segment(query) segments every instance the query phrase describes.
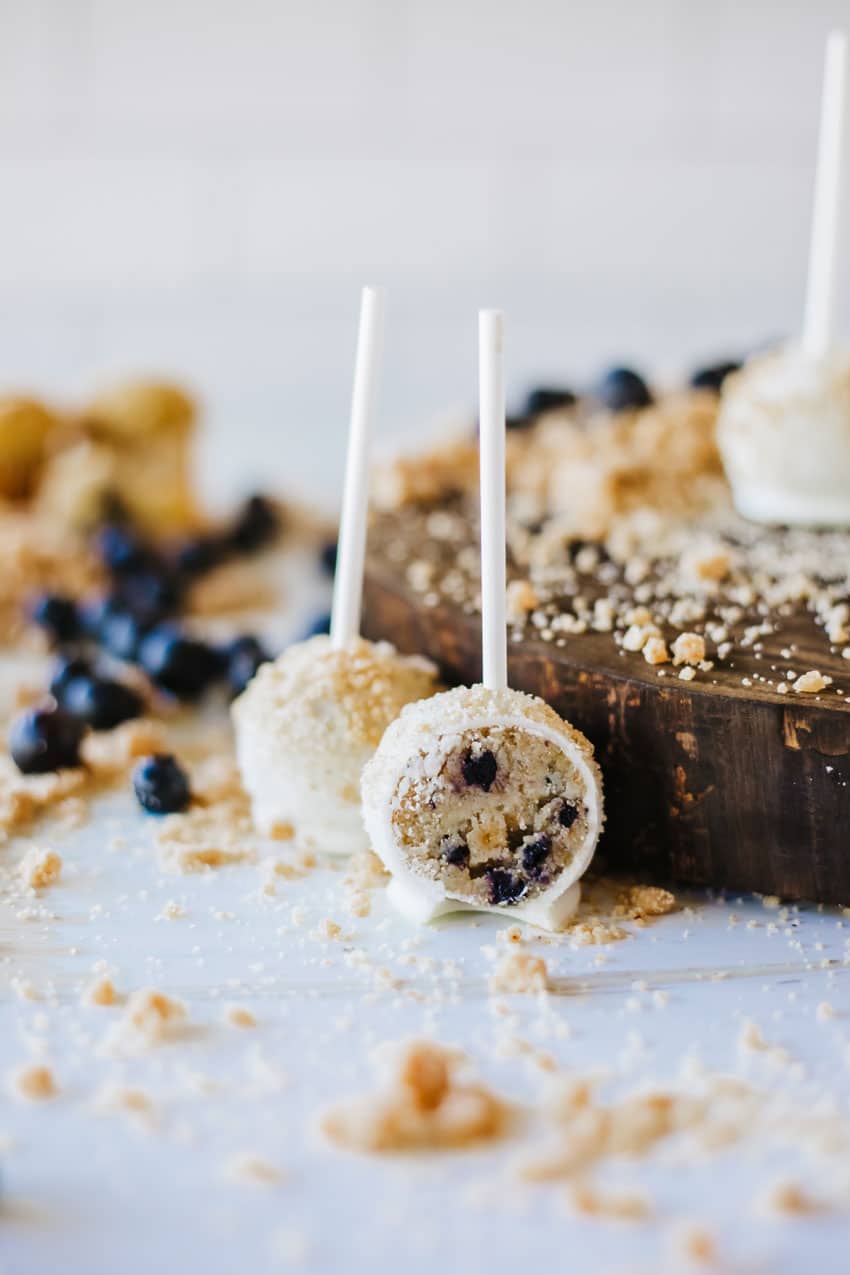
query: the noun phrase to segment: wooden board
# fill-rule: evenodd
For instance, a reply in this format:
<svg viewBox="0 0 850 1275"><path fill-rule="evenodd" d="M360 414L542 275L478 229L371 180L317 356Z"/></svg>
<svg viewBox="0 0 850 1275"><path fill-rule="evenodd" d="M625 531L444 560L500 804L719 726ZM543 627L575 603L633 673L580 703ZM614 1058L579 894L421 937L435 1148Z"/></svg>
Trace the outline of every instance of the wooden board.
<svg viewBox="0 0 850 1275"><path fill-rule="evenodd" d="M562 648L530 635L508 648L511 685L542 696L593 740L604 773L607 825L599 851L612 866L638 871L645 877L835 903L850 903L850 723L850 664L826 647L825 637L804 610L789 615L761 652L737 651L732 664L690 684L659 675L638 655L619 652L609 634L589 633L571 637ZM407 585L401 553L393 552L395 515L387 515L370 542L364 603L364 633L371 638L388 638L404 652L422 652L437 661L449 682L474 682L481 675L478 618L444 602L429 606ZM810 697L742 683L782 660L781 651L793 646L795 669L817 668L831 675L843 693Z"/></svg>

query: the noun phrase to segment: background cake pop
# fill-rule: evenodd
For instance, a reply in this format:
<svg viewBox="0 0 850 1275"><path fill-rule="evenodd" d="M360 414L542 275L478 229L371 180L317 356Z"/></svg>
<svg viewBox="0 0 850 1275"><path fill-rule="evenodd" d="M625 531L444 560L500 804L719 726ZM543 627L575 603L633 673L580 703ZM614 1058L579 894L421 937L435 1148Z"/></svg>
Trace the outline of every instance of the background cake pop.
<svg viewBox="0 0 850 1275"><path fill-rule="evenodd" d="M352 853L368 846L360 811L360 775L387 727L406 703L434 693L438 686L435 668L427 660L399 655L388 643L368 643L359 634L368 495L369 445L384 322L384 293L367 287L363 293L330 635L319 635L290 647L275 662L264 665L233 706L237 759L257 827L266 834L292 830L316 848L339 854Z"/></svg>

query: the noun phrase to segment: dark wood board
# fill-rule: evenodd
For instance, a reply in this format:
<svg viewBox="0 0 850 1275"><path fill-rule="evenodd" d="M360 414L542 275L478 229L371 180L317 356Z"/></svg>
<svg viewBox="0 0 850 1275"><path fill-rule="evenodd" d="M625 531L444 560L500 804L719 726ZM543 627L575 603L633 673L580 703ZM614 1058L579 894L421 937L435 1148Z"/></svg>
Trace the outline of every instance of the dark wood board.
<svg viewBox="0 0 850 1275"><path fill-rule="evenodd" d="M741 650L731 665L692 683L661 677L638 655L622 655L608 634L588 633L570 638L562 648L530 635L509 646L510 685L540 695L591 738L604 773L607 823L600 851L611 866L638 872L647 878L841 904L850 903L850 706L841 695L784 695L760 686L744 687L741 679L780 661L779 648L795 643L794 665L799 671L816 667L850 689L850 664L828 649L822 633L804 611L790 615L761 657ZM422 652L436 661L450 683L475 682L480 676L479 619L443 602L428 607L406 582L404 571L381 547L386 539L370 544L364 600L364 634L390 640L403 652Z"/></svg>

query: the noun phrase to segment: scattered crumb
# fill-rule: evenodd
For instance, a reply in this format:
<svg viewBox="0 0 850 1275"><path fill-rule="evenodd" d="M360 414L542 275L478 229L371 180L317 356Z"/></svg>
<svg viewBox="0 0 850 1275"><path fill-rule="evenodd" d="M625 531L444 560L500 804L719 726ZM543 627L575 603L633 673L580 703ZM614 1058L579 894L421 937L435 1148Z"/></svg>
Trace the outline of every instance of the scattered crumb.
<svg viewBox="0 0 850 1275"><path fill-rule="evenodd" d="M827 688L832 682L832 678L824 675L815 670L809 670L797 678L792 685L792 689L797 693L817 693Z"/></svg>
<svg viewBox="0 0 850 1275"><path fill-rule="evenodd" d="M223 1168L224 1176L230 1181L248 1185L272 1185L281 1181L282 1175L279 1169L264 1158L254 1152L238 1152L229 1158Z"/></svg>
<svg viewBox="0 0 850 1275"><path fill-rule="evenodd" d="M229 1004L224 1007L223 1014L224 1021L231 1026L243 1029L250 1029L257 1026L257 1020L251 1011L237 1004Z"/></svg>
<svg viewBox="0 0 850 1275"><path fill-rule="evenodd" d="M798 1184L787 1180L781 1180L770 1184L760 1192L755 1201L756 1212L764 1214L785 1215L796 1215L800 1216L820 1211L824 1207Z"/></svg>
<svg viewBox="0 0 850 1275"><path fill-rule="evenodd" d="M704 660L706 655L704 639L696 633L690 632L682 632L675 638L672 648L673 662L675 666L683 665L697 666Z"/></svg>
<svg viewBox="0 0 850 1275"><path fill-rule="evenodd" d="M366 1152L391 1152L421 1148L460 1147L499 1136L505 1127L508 1109L502 1101L481 1085L459 1082L456 1074L463 1061L456 1052L434 1043L421 1041L402 1046L387 1086L375 1095L347 1100L325 1112L321 1119L321 1129L330 1141L343 1148Z"/></svg>
<svg viewBox="0 0 850 1275"><path fill-rule="evenodd" d="M51 1099L57 1095L58 1088L51 1069L46 1064L33 1064L21 1068L11 1076L11 1089L16 1096L31 1101L42 1101Z"/></svg>
<svg viewBox="0 0 850 1275"><path fill-rule="evenodd" d="M638 1192L613 1192L585 1183L578 1183L569 1188L569 1200L575 1212L584 1215L624 1221L641 1221L650 1215L650 1208L646 1196Z"/></svg>
<svg viewBox="0 0 850 1275"><path fill-rule="evenodd" d="M541 957L519 950L507 952L498 962L490 979L490 988L491 992L512 993L534 993L547 990L549 986L547 964Z"/></svg>
<svg viewBox="0 0 850 1275"><path fill-rule="evenodd" d="M32 846L26 852L20 866L20 873L25 885L34 890L42 890L53 884L59 880L62 868L62 858L56 851Z"/></svg>
<svg viewBox="0 0 850 1275"><path fill-rule="evenodd" d="M84 990L81 1000L83 1004L94 1006L111 1006L117 1004L119 997L112 982L106 975L97 979Z"/></svg>
<svg viewBox="0 0 850 1275"><path fill-rule="evenodd" d="M186 1020L186 1009L180 1002L154 989L139 989L130 996L121 1020L113 1026L105 1042L106 1052L140 1052L157 1045L174 1035Z"/></svg>

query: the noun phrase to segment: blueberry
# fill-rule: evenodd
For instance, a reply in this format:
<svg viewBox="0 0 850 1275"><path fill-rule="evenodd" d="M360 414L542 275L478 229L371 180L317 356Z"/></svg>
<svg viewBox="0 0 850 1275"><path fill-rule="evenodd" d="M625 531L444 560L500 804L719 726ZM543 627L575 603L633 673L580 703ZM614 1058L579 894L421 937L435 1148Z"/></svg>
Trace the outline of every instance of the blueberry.
<svg viewBox="0 0 850 1275"><path fill-rule="evenodd" d="M89 676L92 670L90 661L83 656L75 655L65 655L59 657L54 664L50 675L49 690L51 695L60 707L64 707L63 701L65 689L73 679Z"/></svg>
<svg viewBox="0 0 850 1275"><path fill-rule="evenodd" d="M653 401L652 396L646 384L639 374L626 367L618 367L609 370L603 378L598 388L598 396L610 411L617 412L648 407Z"/></svg>
<svg viewBox="0 0 850 1275"><path fill-rule="evenodd" d="M525 884L517 875L504 869L492 868L485 873L489 888L489 902L493 905L505 903L510 904L516 902L525 890Z"/></svg>
<svg viewBox="0 0 850 1275"><path fill-rule="evenodd" d="M303 640L322 634L329 634L330 630L331 617L329 613L325 613L316 617L316 618L305 631Z"/></svg>
<svg viewBox="0 0 850 1275"><path fill-rule="evenodd" d="M468 867L470 859L469 847L463 842L446 837L441 845L441 849L445 862L453 866Z"/></svg>
<svg viewBox="0 0 850 1275"><path fill-rule="evenodd" d="M109 523L102 527L96 537L96 548L99 556L105 567L114 575L123 575L151 569L156 563L156 556L144 542L128 527L119 523Z"/></svg>
<svg viewBox="0 0 850 1275"><path fill-rule="evenodd" d="M529 875L534 876L538 875L542 865L551 852L551 840L546 834L541 834L523 846L522 851L522 867Z"/></svg>
<svg viewBox="0 0 850 1275"><path fill-rule="evenodd" d="M133 689L120 681L89 676L80 676L71 679L64 688L62 704L66 710L95 730L109 730L128 720L138 717L142 714L144 706L141 696Z"/></svg>
<svg viewBox="0 0 850 1275"><path fill-rule="evenodd" d="M77 605L72 599L60 594L45 594L36 601L31 612L32 621L42 628L52 643L56 644L71 641L80 636L81 622Z"/></svg>
<svg viewBox="0 0 850 1275"><path fill-rule="evenodd" d="M174 756L169 754L154 754L140 760L133 773L133 785L135 794L141 806L149 813L160 815L180 812L186 809L191 799L191 791L187 775Z"/></svg>
<svg viewBox="0 0 850 1275"><path fill-rule="evenodd" d="M279 529L279 516L271 502L261 495L253 495L245 504L238 514L229 537L230 543L236 552L249 553L261 548L275 538Z"/></svg>
<svg viewBox="0 0 850 1275"><path fill-rule="evenodd" d="M185 542L178 548L175 559L178 570L189 576L201 575L221 564L227 556L227 545L220 536L206 535Z"/></svg>
<svg viewBox="0 0 850 1275"><path fill-rule="evenodd" d="M144 630L135 617L114 603L106 611L101 621L99 632L99 639L104 648L118 659L129 661L136 661Z"/></svg>
<svg viewBox="0 0 850 1275"><path fill-rule="evenodd" d="M234 696L242 693L261 665L269 661L271 657L255 636L245 635L231 643L224 653L224 658L227 670L227 678Z"/></svg>
<svg viewBox="0 0 850 1275"><path fill-rule="evenodd" d="M489 750L484 750L476 756L470 748L465 755L461 764L463 778L468 785L482 788L485 793L489 791L496 777L498 767L495 755Z"/></svg>
<svg viewBox="0 0 850 1275"><path fill-rule="evenodd" d="M80 765L80 745L86 728L79 720L57 707L52 706L28 710L13 721L8 736L9 751L19 770L25 774L39 774Z"/></svg>
<svg viewBox="0 0 850 1275"><path fill-rule="evenodd" d="M139 648L139 663L155 684L179 698L196 699L221 673L221 664L217 653L205 643L182 635L178 630L164 626L154 630L144 637Z"/></svg>
<svg viewBox="0 0 850 1275"><path fill-rule="evenodd" d="M527 397L524 411L529 416L536 416L549 411L572 407L577 401L577 397L569 388L539 387L530 391Z"/></svg>
<svg viewBox="0 0 850 1275"><path fill-rule="evenodd" d="M741 363L734 361L727 361L704 367L697 370L691 376L691 387L698 389L705 389L719 393L727 376L740 369Z"/></svg>
<svg viewBox="0 0 850 1275"><path fill-rule="evenodd" d="M116 597L121 607L147 628L161 622L177 610L182 599L182 590L175 576L165 568L159 567L152 570L130 575L120 581L116 590Z"/></svg>
<svg viewBox="0 0 850 1275"><path fill-rule="evenodd" d="M558 821L561 826L567 829L571 827L578 817L579 813L578 807L573 803L565 800L558 814Z"/></svg>
<svg viewBox="0 0 850 1275"><path fill-rule="evenodd" d="M320 552L320 563L323 569L329 576L333 577L336 570L338 546L336 541L328 541L322 548Z"/></svg>

